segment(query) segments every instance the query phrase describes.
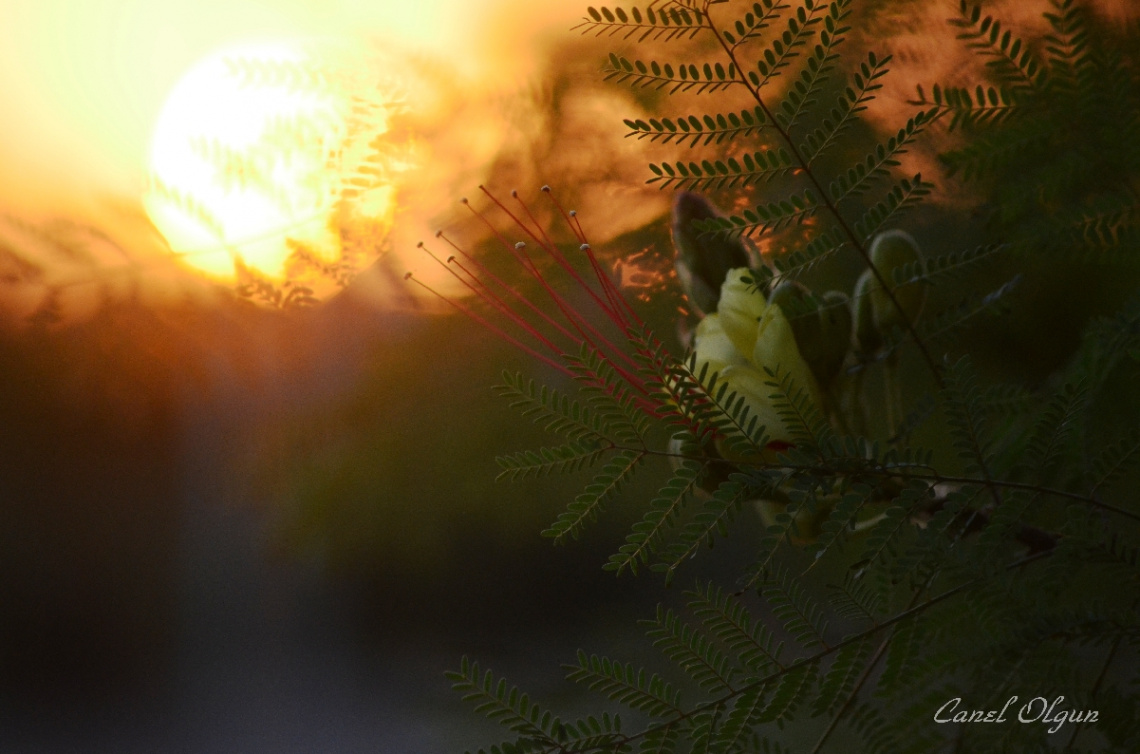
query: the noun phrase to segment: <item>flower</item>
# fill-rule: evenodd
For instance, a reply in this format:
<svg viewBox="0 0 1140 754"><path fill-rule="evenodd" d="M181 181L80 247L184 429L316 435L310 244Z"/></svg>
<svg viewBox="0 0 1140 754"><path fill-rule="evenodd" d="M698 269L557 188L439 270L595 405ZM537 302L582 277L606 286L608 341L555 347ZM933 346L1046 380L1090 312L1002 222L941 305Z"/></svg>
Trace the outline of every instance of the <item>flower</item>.
<svg viewBox="0 0 1140 754"><path fill-rule="evenodd" d="M708 366L709 373L718 372L721 381L743 398L749 410L767 430L770 449L779 450L793 443L793 433L773 403L773 377L765 370L792 378L795 388L806 391L814 406L822 406L820 388L796 341L792 327L780 306L769 302L755 284L747 267L730 270L722 286L716 313L706 316L697 327L694 346L697 372Z"/></svg>

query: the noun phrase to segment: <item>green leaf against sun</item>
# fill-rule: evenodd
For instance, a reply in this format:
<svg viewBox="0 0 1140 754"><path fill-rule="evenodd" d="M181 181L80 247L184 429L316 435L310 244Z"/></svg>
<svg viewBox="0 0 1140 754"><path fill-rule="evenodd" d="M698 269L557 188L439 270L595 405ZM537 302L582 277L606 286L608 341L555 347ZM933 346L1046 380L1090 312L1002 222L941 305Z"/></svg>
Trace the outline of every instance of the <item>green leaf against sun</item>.
<svg viewBox="0 0 1140 754"><path fill-rule="evenodd" d="M587 16L571 30L582 29L581 33L620 38L624 40L636 39L637 43L652 42L667 42L675 40L692 40L703 32L707 32L709 28L702 24L703 16L699 10L675 3L663 3L656 7L654 3L647 5L644 10L635 6L628 10L618 7L611 8L604 6L587 8Z"/></svg>
<svg viewBox="0 0 1140 754"><path fill-rule="evenodd" d="M712 94L739 85L734 64L669 62L633 60L611 53L608 66L603 71L605 80L612 80L616 83L624 83L636 88L651 88L659 90L667 90L669 94L685 93Z"/></svg>
<svg viewBox="0 0 1140 754"><path fill-rule="evenodd" d="M630 132L626 135L666 144L673 143L683 147L687 142L690 147L717 145L741 137L747 137L759 134L765 127L767 117L761 107L734 112L684 116L673 118L626 119L624 122Z"/></svg>

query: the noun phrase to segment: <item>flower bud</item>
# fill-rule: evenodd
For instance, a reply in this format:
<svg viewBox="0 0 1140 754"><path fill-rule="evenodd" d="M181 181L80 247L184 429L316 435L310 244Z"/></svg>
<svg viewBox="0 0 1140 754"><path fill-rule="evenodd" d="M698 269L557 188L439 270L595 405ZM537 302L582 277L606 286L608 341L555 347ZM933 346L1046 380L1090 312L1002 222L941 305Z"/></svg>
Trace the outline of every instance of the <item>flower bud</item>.
<svg viewBox="0 0 1140 754"><path fill-rule="evenodd" d="M874 319L871 300L870 291L875 282L872 271L868 269L861 274L856 283L853 294L855 310L855 320L854 329L856 350L866 357L875 354L882 346L883 341Z"/></svg>
<svg viewBox="0 0 1140 754"><path fill-rule="evenodd" d="M847 296L838 291L829 291L822 299L812 294L806 286L794 281L786 281L779 284L771 294L770 302L779 305L790 325L800 352L821 387L829 384L840 368L850 348L852 322Z"/></svg>
<svg viewBox="0 0 1140 754"><path fill-rule="evenodd" d="M877 235L871 246L870 253L871 261L893 293L896 305L878 283L870 288L870 299L876 327L881 335L896 327L903 327L917 319L925 303L927 292L926 283L921 280L909 280L896 285L893 275L895 270L923 260L914 238L902 230L890 230Z"/></svg>
<svg viewBox="0 0 1140 754"><path fill-rule="evenodd" d="M852 314L848 297L842 292L833 290L825 293L819 313L822 331L820 356L815 364L808 362L821 385L828 385L839 372L851 348L852 330Z"/></svg>
<svg viewBox="0 0 1140 754"><path fill-rule="evenodd" d="M703 196L689 192L679 192L674 201L672 213L672 234L675 251L675 266L682 289L701 315L717 311L721 287L729 271L736 268L747 268L751 261L742 239L721 234L706 233L697 228L694 223L720 217L721 213Z"/></svg>
<svg viewBox="0 0 1140 754"><path fill-rule="evenodd" d="M813 364L818 361L823 351L822 336L822 326L819 314L819 302L806 286L796 281L785 281L777 285L770 295L769 302L779 306L790 326L800 353L818 379L818 375Z"/></svg>

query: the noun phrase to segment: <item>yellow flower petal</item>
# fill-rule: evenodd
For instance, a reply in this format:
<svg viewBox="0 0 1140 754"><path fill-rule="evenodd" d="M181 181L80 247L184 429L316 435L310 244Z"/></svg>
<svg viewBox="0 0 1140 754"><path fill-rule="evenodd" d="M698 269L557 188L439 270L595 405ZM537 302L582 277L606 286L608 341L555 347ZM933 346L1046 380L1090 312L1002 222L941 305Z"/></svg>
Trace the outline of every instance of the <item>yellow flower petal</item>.
<svg viewBox="0 0 1140 754"><path fill-rule="evenodd" d="M771 397L776 389L767 384L774 379L764 372L765 368L791 377L796 388L807 392L816 406L820 406L820 391L814 376L799 350L790 324L778 305L768 303L763 295L745 280L751 272L746 269L731 270L722 287L717 313L705 317L698 326L694 344L698 371L707 364L710 371L719 372L722 382L744 400L750 412L766 429L771 441L789 442L792 434L775 408Z"/></svg>
<svg viewBox="0 0 1140 754"><path fill-rule="evenodd" d="M790 375L796 387L808 391L815 405L820 405L820 391L816 380L798 347L790 324L780 308L774 304L767 308L759 325L757 336L751 355L752 364L759 370L766 368L782 375Z"/></svg>
<svg viewBox="0 0 1140 754"><path fill-rule="evenodd" d="M759 322L767 307L767 303L762 293L754 288L752 283L743 282L745 278L751 280L750 271L746 268L730 270L721 288L721 295L717 310L723 329L741 354L749 355L756 341Z"/></svg>
<svg viewBox="0 0 1140 754"><path fill-rule="evenodd" d="M775 409L770 398L773 388L766 384L771 378L751 366L735 366L725 370L722 374L730 389L744 398L751 413L766 429L770 439L779 440L786 440L790 438L791 433Z"/></svg>
<svg viewBox="0 0 1140 754"><path fill-rule="evenodd" d="M735 346L724 330L718 315L712 314L705 317L699 324L695 332L694 348L697 358L698 373L706 362L709 366L709 372L723 372L727 366L748 364L747 360Z"/></svg>

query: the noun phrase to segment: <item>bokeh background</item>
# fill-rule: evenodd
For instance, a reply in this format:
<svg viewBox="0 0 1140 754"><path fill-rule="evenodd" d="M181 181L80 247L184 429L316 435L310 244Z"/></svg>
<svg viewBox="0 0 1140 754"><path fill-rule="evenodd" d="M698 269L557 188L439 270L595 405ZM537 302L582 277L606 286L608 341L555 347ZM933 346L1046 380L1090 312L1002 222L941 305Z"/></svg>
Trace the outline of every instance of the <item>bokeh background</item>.
<svg viewBox="0 0 1140 754"><path fill-rule="evenodd" d="M625 138L621 119L684 106L654 92L604 84L599 73L606 52L628 44L570 31L585 9L578 4L308 1L0 0L0 410L0 750L15 752L420 752L457 750L497 741L496 727L468 713L442 678L466 653L569 713L581 704L558 670L579 648L637 657L637 620L677 595L653 578L604 575L601 566L637 513L638 488L584 541L556 548L538 535L576 491L578 478L496 482L495 455L539 444L544 436L493 395L501 370L520 370L565 388L567 381L401 281L406 268L431 280L431 263L414 246L439 228L491 261L504 253L456 202L481 184L534 197L545 182L580 213L587 232L610 268L637 263L628 294L674 347L680 297L670 276L669 195L644 184L646 162L670 151ZM352 283L309 308L282 311L236 294L235 282L206 277L178 261L144 212L149 138L167 93L195 60L235 41L306 36L349 40L410 75L405 90L421 160L401 177L392 223L375 231L375 253ZM1019 311L973 340L983 371L1038 386L1069 357L1089 316L1111 310L1135 283L1109 270L1081 273L1046 264L1026 271ZM932 2L869 2L861 17L876 46L896 52L897 69L865 128L894 131L915 83L969 75L968 59ZM950 248L979 241L972 219L986 198L938 176L939 136L907 157L941 185L929 208L909 218L907 227ZM696 568L713 572L748 548L750 520ZM1039 10L1009 1L998 11L1029 32L1040 28ZM859 270L853 261L821 272L820 285L848 286ZM1016 270L992 270L969 285L999 285ZM1127 3L1101 3L1105 14L1126 14Z"/></svg>

